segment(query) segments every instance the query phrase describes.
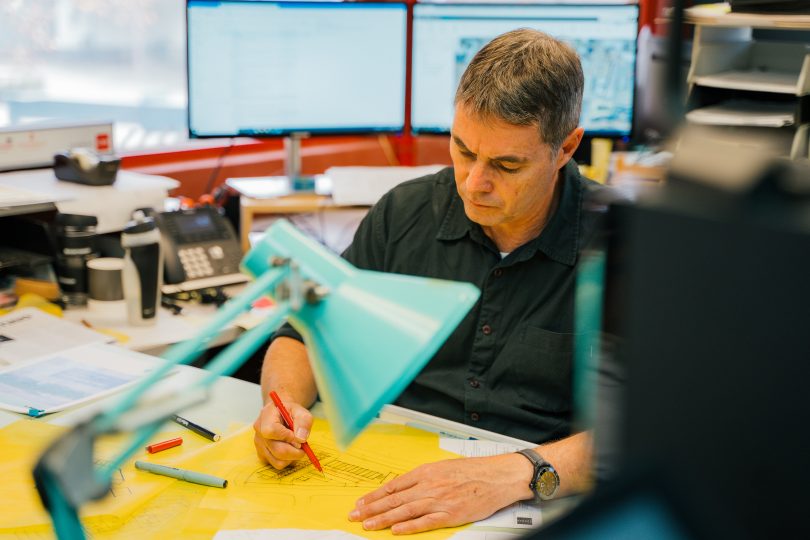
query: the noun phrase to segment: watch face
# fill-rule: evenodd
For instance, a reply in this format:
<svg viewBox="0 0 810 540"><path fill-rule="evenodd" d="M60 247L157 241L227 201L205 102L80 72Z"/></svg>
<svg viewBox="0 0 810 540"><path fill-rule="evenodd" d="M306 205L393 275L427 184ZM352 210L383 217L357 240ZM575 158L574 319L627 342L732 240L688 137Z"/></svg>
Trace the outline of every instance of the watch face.
<svg viewBox="0 0 810 540"><path fill-rule="evenodd" d="M550 497L554 495L558 486L558 476L551 470L547 468L542 470L537 480L536 487L538 494L542 497Z"/></svg>

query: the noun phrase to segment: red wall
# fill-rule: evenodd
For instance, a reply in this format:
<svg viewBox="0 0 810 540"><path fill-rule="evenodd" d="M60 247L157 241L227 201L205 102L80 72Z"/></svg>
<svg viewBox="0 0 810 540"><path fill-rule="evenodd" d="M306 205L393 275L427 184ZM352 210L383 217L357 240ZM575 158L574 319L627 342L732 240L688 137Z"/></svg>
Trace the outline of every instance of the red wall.
<svg viewBox="0 0 810 540"><path fill-rule="evenodd" d="M285 154L282 138L261 140L243 139L230 147L221 145L212 147L126 156L122 160L122 167L128 170L171 177L181 182L181 187L171 194L197 198L207 191L211 191L230 177L272 176L284 174L284 162ZM331 166L349 166L358 165L375 166L398 165L449 164L448 138L444 136L419 137L373 136L367 137L349 136L331 137L315 137L302 140L301 158L303 175L321 173ZM212 171L221 165L212 179Z"/></svg>

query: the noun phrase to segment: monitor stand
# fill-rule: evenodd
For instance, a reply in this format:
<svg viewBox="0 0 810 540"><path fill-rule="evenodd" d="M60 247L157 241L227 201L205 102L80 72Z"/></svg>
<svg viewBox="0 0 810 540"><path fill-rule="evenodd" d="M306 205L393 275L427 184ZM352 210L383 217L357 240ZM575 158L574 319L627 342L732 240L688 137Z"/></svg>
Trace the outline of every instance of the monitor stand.
<svg viewBox="0 0 810 540"><path fill-rule="evenodd" d="M293 133L284 138L284 147L286 152L285 161L285 174L291 191L296 192L315 191L315 176L301 176L301 139L308 135L305 133Z"/></svg>
<svg viewBox="0 0 810 540"><path fill-rule="evenodd" d="M322 174L314 176L304 176L300 174L301 166L301 139L308 135L305 133L294 133L284 138L284 148L286 153L284 163L284 175L264 176L260 177L228 178L226 184L243 196L254 199L266 199L282 197L297 194L310 194L331 196L332 188L330 179Z"/></svg>

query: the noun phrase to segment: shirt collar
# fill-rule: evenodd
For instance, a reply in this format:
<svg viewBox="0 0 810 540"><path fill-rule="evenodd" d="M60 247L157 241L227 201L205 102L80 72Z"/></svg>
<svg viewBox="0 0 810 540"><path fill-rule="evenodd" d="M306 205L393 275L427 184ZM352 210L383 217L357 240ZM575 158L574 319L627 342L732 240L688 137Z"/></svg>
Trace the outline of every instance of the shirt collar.
<svg viewBox="0 0 810 540"><path fill-rule="evenodd" d="M539 236L513 251L507 259L517 262L529 259L539 250L552 259L572 267L576 262L579 240L580 220L583 192L583 187L577 164L571 159L562 169L560 199L556 210ZM452 183L453 195L441 225L436 236L436 240L457 240L469 233L472 239L482 243L488 239L479 225L469 220L464 211L463 203Z"/></svg>

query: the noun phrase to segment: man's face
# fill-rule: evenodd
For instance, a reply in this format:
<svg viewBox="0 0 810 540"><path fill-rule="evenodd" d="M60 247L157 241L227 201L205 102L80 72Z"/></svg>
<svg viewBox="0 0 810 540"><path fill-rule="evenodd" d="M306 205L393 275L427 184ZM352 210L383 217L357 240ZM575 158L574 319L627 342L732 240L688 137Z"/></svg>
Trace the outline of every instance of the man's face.
<svg viewBox="0 0 810 540"><path fill-rule="evenodd" d="M504 232L517 231L540 226L552 197L559 169L567 160L560 162L560 152L552 153L551 146L542 142L537 125L519 126L507 123L499 119L483 119L467 112L460 103L456 108L451 134L450 151L455 170L455 180L458 192L463 201L467 217L485 228L497 228Z"/></svg>

